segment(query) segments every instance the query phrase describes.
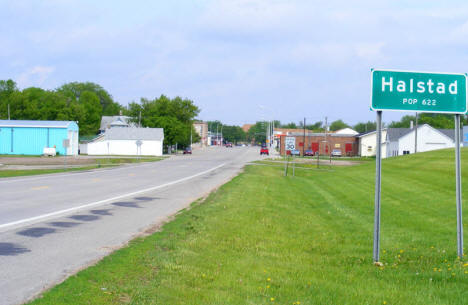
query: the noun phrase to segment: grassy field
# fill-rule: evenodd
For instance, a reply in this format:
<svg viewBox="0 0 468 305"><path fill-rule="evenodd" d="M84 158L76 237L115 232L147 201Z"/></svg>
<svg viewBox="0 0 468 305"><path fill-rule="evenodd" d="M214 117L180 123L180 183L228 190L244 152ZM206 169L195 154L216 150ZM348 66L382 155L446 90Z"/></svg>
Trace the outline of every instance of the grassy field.
<svg viewBox="0 0 468 305"><path fill-rule="evenodd" d="M349 167L336 167L328 171L296 169L296 177L283 177L283 169L278 167L251 165L244 172L203 201L195 202L191 208L180 213L155 234L132 241L129 246L113 253L94 266L80 272L46 293L31 304L310 304L451 304L462 305L468 302L468 265L456 257L456 224L454 158L453 149L400 157L383 160L382 201L382 267L373 266L372 258L374 199L374 163L368 162ZM464 162L462 170L464 190L468 190L468 162ZM468 160L468 150L462 150L462 160ZM465 201L465 220L468 212Z"/></svg>
<svg viewBox="0 0 468 305"><path fill-rule="evenodd" d="M141 158L103 158L95 159L96 164L84 165L79 167L75 167L65 168L65 161L64 164L64 168L52 169L24 169L18 170L0 169L0 178L14 177L19 176L27 176L36 175L57 173L68 172L81 171L95 169L103 167L108 167L117 166L123 164L133 163L148 162L153 162L162 160L165 157L143 157Z"/></svg>
<svg viewBox="0 0 468 305"><path fill-rule="evenodd" d="M57 169L38 169L16 170L0 170L0 178L4 178L22 176L28 176L46 174L60 173L65 172L80 171L94 169L99 167L96 165L94 166L88 166L80 167Z"/></svg>

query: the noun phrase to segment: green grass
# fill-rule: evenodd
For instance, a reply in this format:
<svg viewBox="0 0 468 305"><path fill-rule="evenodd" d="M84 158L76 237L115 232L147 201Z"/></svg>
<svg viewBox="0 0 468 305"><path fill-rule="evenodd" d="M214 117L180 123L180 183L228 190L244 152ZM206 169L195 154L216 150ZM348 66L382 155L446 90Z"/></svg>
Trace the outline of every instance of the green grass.
<svg viewBox="0 0 468 305"><path fill-rule="evenodd" d="M63 169L42 169L20 170L0 170L0 178L14 177L21 176L27 176L36 175L49 174L67 172L81 171L93 169L100 167L97 165L91 165L93 166L88 166Z"/></svg>
<svg viewBox="0 0 468 305"><path fill-rule="evenodd" d="M81 167L77 167L57 169L33 169L11 170L4 170L0 169L0 178L14 177L19 176L26 176L57 173L79 171L89 170L104 167L108 167L117 166L121 164L132 163L148 162L152 162L159 161L164 159L164 157L143 157L141 158L102 158L96 159L96 164L84 165ZM65 167L65 160L64 165Z"/></svg>
<svg viewBox="0 0 468 305"><path fill-rule="evenodd" d="M147 237L135 239L129 246L117 251L94 266L80 272L46 293L32 304L297 304L430 304L468 304L468 270L456 256L456 224L454 158L453 149L387 159L383 161L382 200L382 250L381 257L384 267L374 267L372 260L374 201L374 164L370 162L348 167L335 167L333 171L303 170L297 169L295 177L283 177L283 169L271 166L248 166L244 172L204 200L194 203L191 208L180 213L159 232ZM463 189L468 190L468 162L463 162ZM462 160L468 160L468 150L462 150ZM465 202L465 220L467 211Z"/></svg>

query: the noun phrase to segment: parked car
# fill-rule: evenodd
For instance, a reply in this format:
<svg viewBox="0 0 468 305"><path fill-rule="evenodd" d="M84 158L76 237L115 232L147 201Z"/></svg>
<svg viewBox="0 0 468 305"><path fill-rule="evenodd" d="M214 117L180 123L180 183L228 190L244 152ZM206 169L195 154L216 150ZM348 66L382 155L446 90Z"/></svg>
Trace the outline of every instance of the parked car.
<svg viewBox="0 0 468 305"><path fill-rule="evenodd" d="M265 155L269 155L269 151L267 147L262 147L260 150L260 155L267 154Z"/></svg>
<svg viewBox="0 0 468 305"><path fill-rule="evenodd" d="M312 150L305 150L304 155L305 156L314 156L314 151Z"/></svg>
<svg viewBox="0 0 468 305"><path fill-rule="evenodd" d="M226 142L225 147L232 147L233 146L232 143L227 143Z"/></svg>
<svg viewBox="0 0 468 305"><path fill-rule="evenodd" d="M331 155L334 156L340 157L342 154L340 149L333 149Z"/></svg>
<svg viewBox="0 0 468 305"><path fill-rule="evenodd" d="M192 154L192 150L189 146L188 148L184 148L186 149L183 151L183 154Z"/></svg>
<svg viewBox="0 0 468 305"><path fill-rule="evenodd" d="M299 156L300 155L300 151L298 150L291 150L291 155L294 156Z"/></svg>

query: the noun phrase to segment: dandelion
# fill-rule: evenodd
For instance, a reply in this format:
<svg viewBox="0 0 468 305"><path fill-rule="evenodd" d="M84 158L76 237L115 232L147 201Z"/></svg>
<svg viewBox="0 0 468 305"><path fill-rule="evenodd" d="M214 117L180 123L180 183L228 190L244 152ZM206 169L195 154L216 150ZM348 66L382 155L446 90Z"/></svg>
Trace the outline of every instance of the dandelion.
<svg viewBox="0 0 468 305"><path fill-rule="evenodd" d="M266 287L267 289L270 288L270 285L267 285Z"/></svg>
<svg viewBox="0 0 468 305"><path fill-rule="evenodd" d="M466 263L462 266L467 267L468 267L468 263Z"/></svg>
<svg viewBox="0 0 468 305"><path fill-rule="evenodd" d="M274 302L275 298L273 297L271 297L270 300L272 302Z"/></svg>
<svg viewBox="0 0 468 305"><path fill-rule="evenodd" d="M271 278L267 278L267 281L270 282L271 280Z"/></svg>
<svg viewBox="0 0 468 305"><path fill-rule="evenodd" d="M404 253L404 250L400 250L400 253Z"/></svg>
<svg viewBox="0 0 468 305"><path fill-rule="evenodd" d="M387 304L387 301L384 300L383 303L384 305Z"/></svg>

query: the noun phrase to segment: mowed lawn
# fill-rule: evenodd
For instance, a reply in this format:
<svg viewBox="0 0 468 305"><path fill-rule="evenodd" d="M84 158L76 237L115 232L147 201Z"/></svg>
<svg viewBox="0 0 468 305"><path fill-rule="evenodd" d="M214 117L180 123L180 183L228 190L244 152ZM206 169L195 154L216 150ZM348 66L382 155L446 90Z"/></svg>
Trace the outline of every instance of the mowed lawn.
<svg viewBox="0 0 468 305"><path fill-rule="evenodd" d="M94 266L80 272L37 299L33 304L342 304L468 304L468 265L456 257L456 219L454 150L444 150L383 160L381 239L381 260L385 267L375 267L372 258L375 163L369 162L350 167L334 167L330 169L296 169L296 177L283 177L283 167L249 165L243 173L204 200L193 204L191 208L180 213L155 234L132 241L129 246L113 253ZM465 223L464 228L467 233L468 213L466 201L468 197L468 149L462 151Z"/></svg>

